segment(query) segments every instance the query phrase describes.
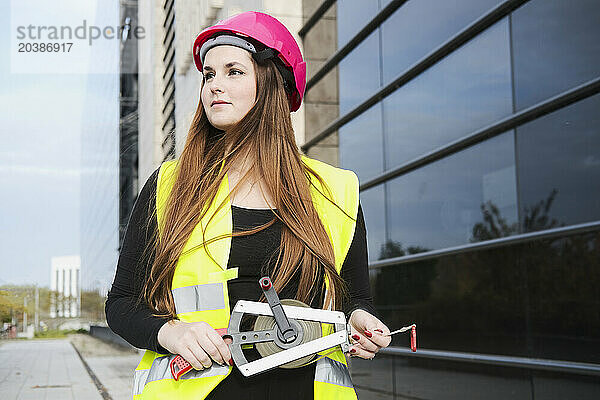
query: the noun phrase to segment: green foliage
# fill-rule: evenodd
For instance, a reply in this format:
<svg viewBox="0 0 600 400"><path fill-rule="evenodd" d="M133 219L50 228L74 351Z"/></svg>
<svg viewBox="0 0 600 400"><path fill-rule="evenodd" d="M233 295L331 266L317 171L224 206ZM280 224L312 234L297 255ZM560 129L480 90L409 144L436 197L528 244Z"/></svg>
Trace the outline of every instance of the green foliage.
<svg viewBox="0 0 600 400"><path fill-rule="evenodd" d="M23 312L27 312L32 324L35 311L35 293L36 287L31 285L5 285L0 287L0 322L11 322L13 316L18 320L22 320ZM94 321L105 321L104 306L107 297L101 295L97 290L81 290L81 309L82 317ZM40 320L45 320L50 318L50 310L53 300L57 303L63 302L76 301L74 297L67 298L45 287L38 287L38 315Z"/></svg>
<svg viewBox="0 0 600 400"><path fill-rule="evenodd" d="M88 319L95 321L103 321L106 319L104 309L106 300L106 296L102 296L98 291L91 290L89 291L81 290L81 310L82 316Z"/></svg>
<svg viewBox="0 0 600 400"><path fill-rule="evenodd" d="M0 322L10 322L13 315L25 312L24 299L30 287L25 286L3 285L5 286L0 287ZM26 310L29 311L29 305Z"/></svg>
<svg viewBox="0 0 600 400"><path fill-rule="evenodd" d="M52 338L63 338L67 337L67 335L76 333L80 333L87 334L88 332L84 329L79 329L75 330L53 330L39 331L35 333L35 338L45 338L43 339Z"/></svg>

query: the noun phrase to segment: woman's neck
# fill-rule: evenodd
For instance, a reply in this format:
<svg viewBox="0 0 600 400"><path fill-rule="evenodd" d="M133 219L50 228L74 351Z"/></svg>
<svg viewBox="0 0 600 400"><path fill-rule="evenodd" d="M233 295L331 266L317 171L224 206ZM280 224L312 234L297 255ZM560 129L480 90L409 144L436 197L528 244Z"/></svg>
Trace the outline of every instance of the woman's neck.
<svg viewBox="0 0 600 400"><path fill-rule="evenodd" d="M238 157L230 163L229 169L242 176L247 172L251 170L254 165L254 157L249 154L247 151L245 154Z"/></svg>
<svg viewBox="0 0 600 400"><path fill-rule="evenodd" d="M273 204L272 197L270 192L262 179L257 176L257 170L255 167L254 158L246 154L246 156L240 156L230 163L228 167L228 177L230 188L230 193L232 204L249 208L275 208ZM244 183L239 182L246 173L248 174ZM238 189L234 195L231 192L236 185Z"/></svg>

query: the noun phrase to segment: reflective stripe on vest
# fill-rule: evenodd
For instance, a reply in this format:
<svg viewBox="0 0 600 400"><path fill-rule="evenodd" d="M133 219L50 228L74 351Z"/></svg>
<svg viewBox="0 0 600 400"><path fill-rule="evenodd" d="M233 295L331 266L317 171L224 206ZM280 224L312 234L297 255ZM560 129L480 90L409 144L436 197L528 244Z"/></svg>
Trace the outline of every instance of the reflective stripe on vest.
<svg viewBox="0 0 600 400"><path fill-rule="evenodd" d="M207 284L203 284L177 288L172 290L175 306L178 314L197 311L201 311L221 309L225 307L225 302L223 296L223 283L209 283Z"/></svg>
<svg viewBox="0 0 600 400"><path fill-rule="evenodd" d="M352 388L353 387L350 375L347 366L342 363L324 356L324 358L318 359L315 372L315 381L325 383Z"/></svg>
<svg viewBox="0 0 600 400"><path fill-rule="evenodd" d="M134 378L135 385L133 389L134 396L142 393L145 385L151 382L166 379L172 379L169 362L176 356L172 355L167 355L155 358L150 369L142 370L136 370ZM185 380L212 377L220 375L226 376L230 369L226 366L221 366L213 363L213 367L203 370L191 370L187 373L183 375L180 379Z"/></svg>
<svg viewBox="0 0 600 400"><path fill-rule="evenodd" d="M227 174L225 176L213 201L208 207L206 214L193 230L177 263L171 286L178 318L185 322L204 321L217 330L227 328L230 315L228 291L226 281L237 277L237 270L227 268L231 245L231 237L226 237L203 246L202 243L218 236L231 234L233 226ZM351 171L340 169L302 155L302 161L320 175L330 188L335 203L355 220L349 218L323 196L329 194L318 180L311 177L310 191L313 204L332 244L336 269L339 274L353 237L358 207L358 177ZM209 369L201 371L191 371L178 381L174 381L170 375L168 356L147 350L136 370L134 377L134 398L139 400L168 398L187 399L203 399L231 372L231 367L221 367L215 364ZM334 351L328 350L322 353L328 355L317 362L314 381L314 400L357 400L346 364L346 359L339 347ZM177 159L162 164L159 172L156 201L158 226L160 230L168 198L177 174ZM330 331L330 327L324 324L323 332ZM223 208L216 209L223 202Z"/></svg>

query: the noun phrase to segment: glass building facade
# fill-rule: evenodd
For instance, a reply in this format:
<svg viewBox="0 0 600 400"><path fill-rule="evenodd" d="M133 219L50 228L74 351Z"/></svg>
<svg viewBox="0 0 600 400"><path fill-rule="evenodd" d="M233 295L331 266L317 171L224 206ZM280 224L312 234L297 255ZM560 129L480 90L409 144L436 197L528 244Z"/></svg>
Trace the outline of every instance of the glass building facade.
<svg viewBox="0 0 600 400"><path fill-rule="evenodd" d="M114 277L119 245L119 213L120 201L119 184L120 144L120 106L119 99L120 61L119 42L114 42L111 47L104 52L91 53L90 64L110 73L89 73L86 78L88 91L84 101L81 131L81 182L79 198L81 202L80 221L81 289L87 291L97 291L105 296ZM99 26L108 26L115 21L119 21L119 4L101 4L97 2L94 25Z"/></svg>
<svg viewBox="0 0 600 400"><path fill-rule="evenodd" d="M373 360L352 359L351 368L360 399L534 398L539 399L600 399L600 145L600 2L593 0L550 0L510 1L488 0L342 0L325 2L336 9L337 51L312 74L327 79L327 72L338 69L339 113L302 146L306 152L337 134L339 166L357 172L361 185L360 196L367 227L371 284L379 316L392 330L416 322L419 350L410 353L408 336L399 335ZM318 84L313 78L307 93Z"/></svg>

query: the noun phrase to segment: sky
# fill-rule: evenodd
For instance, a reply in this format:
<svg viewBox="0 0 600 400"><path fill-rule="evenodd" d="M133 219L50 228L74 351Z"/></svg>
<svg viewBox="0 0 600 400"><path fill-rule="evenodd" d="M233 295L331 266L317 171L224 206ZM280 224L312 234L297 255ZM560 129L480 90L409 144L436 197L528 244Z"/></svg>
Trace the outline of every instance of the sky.
<svg viewBox="0 0 600 400"><path fill-rule="evenodd" d="M63 0L56 2L37 0L0 1L0 110L0 284L35 284L49 287L51 258L56 256L79 255L84 247L87 254L94 254L93 259L83 257L81 274L84 288L94 284L106 287L113 274L118 242L118 180L118 92L118 40L99 39L90 45L84 40L75 40L70 54L17 53L17 26L28 24L51 26L79 26L85 18L87 24L118 26L118 2L101 0L101 7L94 1ZM82 219L94 223L94 229L87 228L82 237ZM109 243L104 249L94 249L94 243ZM82 201L82 179L85 179L86 195ZM87 218L96 210L102 217ZM36 42L28 38L22 42Z"/></svg>

